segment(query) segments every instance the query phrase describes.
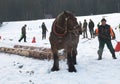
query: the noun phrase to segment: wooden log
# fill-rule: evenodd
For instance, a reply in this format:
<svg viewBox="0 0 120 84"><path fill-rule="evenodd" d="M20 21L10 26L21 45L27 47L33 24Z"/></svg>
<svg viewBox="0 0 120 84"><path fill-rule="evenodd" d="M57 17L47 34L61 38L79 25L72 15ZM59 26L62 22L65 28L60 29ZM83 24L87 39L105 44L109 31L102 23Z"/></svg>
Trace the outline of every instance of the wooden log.
<svg viewBox="0 0 120 84"><path fill-rule="evenodd" d="M14 45L14 48L19 49L23 49L31 51L29 53L31 57L34 56L35 58L44 59L49 59L47 60L53 59L53 55L51 49L50 48L38 47L30 46L18 45Z"/></svg>
<svg viewBox="0 0 120 84"><path fill-rule="evenodd" d="M36 58L41 60L46 59L50 60L53 59L53 55L52 52L36 51L34 50L27 50L23 49L25 50L22 49L12 48L0 47L0 52L12 54L16 54L17 55L29 57Z"/></svg>
<svg viewBox="0 0 120 84"><path fill-rule="evenodd" d="M0 47L0 52L6 53L19 55L22 56L30 57L39 59L43 60L44 59L48 59L49 60L53 58L52 55L53 57L52 53L47 53L43 51L39 52L39 51L30 50L26 50L13 48Z"/></svg>
<svg viewBox="0 0 120 84"><path fill-rule="evenodd" d="M14 45L14 48L19 48L21 49L32 50L40 51L49 52L47 51L52 52L50 48L38 47L30 46L18 45Z"/></svg>
<svg viewBox="0 0 120 84"><path fill-rule="evenodd" d="M29 56L29 51L28 50L24 50L12 48L0 47L0 52L2 52L6 53L19 55L24 56Z"/></svg>
<svg viewBox="0 0 120 84"><path fill-rule="evenodd" d="M41 59L41 60L46 59L50 60L53 59L53 54L51 50L52 49L40 47L26 46L19 45L15 45L14 48L0 47L0 52L6 53L19 55L22 56L30 57L34 58ZM65 60L66 58L66 57L59 54L59 59L61 60Z"/></svg>
<svg viewBox="0 0 120 84"><path fill-rule="evenodd" d="M48 59L49 60L53 58L53 54L48 52L40 51L41 52L35 51L30 51L29 53L31 58L32 57L37 58L43 60L44 59Z"/></svg>

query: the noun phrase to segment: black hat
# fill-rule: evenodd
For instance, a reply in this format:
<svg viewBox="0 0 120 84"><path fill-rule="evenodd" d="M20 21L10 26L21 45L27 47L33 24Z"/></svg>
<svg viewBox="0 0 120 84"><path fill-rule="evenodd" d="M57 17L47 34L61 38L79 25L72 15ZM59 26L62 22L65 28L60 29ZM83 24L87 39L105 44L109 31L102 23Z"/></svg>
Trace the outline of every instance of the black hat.
<svg viewBox="0 0 120 84"><path fill-rule="evenodd" d="M106 22L106 19L104 17L101 21L101 22L104 21Z"/></svg>

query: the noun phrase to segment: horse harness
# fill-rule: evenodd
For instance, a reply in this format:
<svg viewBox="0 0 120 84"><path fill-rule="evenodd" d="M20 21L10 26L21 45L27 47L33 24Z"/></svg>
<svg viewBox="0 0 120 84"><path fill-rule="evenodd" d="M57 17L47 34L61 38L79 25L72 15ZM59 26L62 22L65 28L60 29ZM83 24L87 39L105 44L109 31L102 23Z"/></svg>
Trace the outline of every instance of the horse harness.
<svg viewBox="0 0 120 84"><path fill-rule="evenodd" d="M76 36L74 37L79 36L79 32L78 29L79 25L77 25L73 26L73 29L72 30L68 30L68 24L67 26L68 22L68 19L70 18L65 18L65 28L61 27L62 26L57 25L57 21L55 19L55 22L53 24L53 30L54 34L60 38L63 38L69 31L72 35L70 36ZM64 33L61 34L56 32L56 27L62 30L64 30Z"/></svg>

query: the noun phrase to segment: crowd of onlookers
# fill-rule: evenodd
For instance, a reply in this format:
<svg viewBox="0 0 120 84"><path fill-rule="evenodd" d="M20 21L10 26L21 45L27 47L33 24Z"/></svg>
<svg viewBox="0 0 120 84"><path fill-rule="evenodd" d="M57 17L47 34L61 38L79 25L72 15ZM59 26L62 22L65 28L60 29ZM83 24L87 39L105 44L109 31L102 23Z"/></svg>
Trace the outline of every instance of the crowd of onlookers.
<svg viewBox="0 0 120 84"><path fill-rule="evenodd" d="M89 30L91 38L94 38L94 26L95 26L93 21L90 19L89 24L86 20L85 18L83 24L82 24L80 20L79 23L79 24L83 31L82 34L83 32L83 38L88 38L88 34L87 31L89 27Z"/></svg>
<svg viewBox="0 0 120 84"><path fill-rule="evenodd" d="M19 40L18 40L20 43L23 38L25 43L26 41L27 43L26 39L26 29L27 25L25 24L21 29L21 36ZM39 27L42 28L42 40L45 39L46 39L46 32L48 31L46 26L44 22L43 22L41 26Z"/></svg>
<svg viewBox="0 0 120 84"><path fill-rule="evenodd" d="M115 34L111 26L106 23L108 21L104 18L102 18L101 23L100 21L97 25L97 27L94 31L94 25L95 27L93 20L92 22L91 18L88 24L85 18L83 24L82 24L80 20L79 23L79 24L83 31L82 34L83 32L83 38L88 38L87 28L88 29L89 27L89 30L91 38L95 38L93 37L98 36L99 48L97 54L98 52L98 60L101 60L102 59L102 55L105 44L107 45L107 47L111 53L113 58L113 59L117 59L117 57L116 57L114 48L113 48L111 40L115 40L116 38ZM118 26L118 27L120 31L120 23Z"/></svg>

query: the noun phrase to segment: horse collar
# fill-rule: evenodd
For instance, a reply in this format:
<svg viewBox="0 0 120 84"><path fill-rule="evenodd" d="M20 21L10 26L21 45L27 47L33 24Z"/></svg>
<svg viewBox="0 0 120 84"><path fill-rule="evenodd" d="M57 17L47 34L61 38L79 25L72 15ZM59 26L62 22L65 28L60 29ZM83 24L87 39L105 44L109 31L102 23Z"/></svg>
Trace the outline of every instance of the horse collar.
<svg viewBox="0 0 120 84"><path fill-rule="evenodd" d="M56 25L56 20L55 20L53 24L53 30L54 34L60 37L64 37L66 35L67 31L66 31L62 34L56 32L56 26L58 27L60 26Z"/></svg>

